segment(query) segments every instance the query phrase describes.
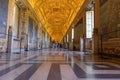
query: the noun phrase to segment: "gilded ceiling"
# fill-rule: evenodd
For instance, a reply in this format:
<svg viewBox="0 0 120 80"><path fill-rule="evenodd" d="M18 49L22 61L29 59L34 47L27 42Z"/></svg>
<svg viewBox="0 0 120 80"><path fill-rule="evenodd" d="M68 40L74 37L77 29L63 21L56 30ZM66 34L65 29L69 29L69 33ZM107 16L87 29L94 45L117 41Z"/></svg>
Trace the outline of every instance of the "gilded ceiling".
<svg viewBox="0 0 120 80"><path fill-rule="evenodd" d="M28 1L31 5L34 10L39 17L41 21L45 27L48 33L49 33L53 40L60 42L63 38L70 26L77 13L82 5L84 1L85 0L28 0Z"/></svg>

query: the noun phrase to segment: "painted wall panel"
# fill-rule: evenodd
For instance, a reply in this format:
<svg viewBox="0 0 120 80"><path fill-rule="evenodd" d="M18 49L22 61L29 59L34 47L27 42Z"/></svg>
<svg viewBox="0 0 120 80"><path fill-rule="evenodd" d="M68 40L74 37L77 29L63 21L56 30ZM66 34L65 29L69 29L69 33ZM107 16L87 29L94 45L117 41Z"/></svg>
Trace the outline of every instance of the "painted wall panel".
<svg viewBox="0 0 120 80"><path fill-rule="evenodd" d="M35 26L35 41L37 41L38 35L38 26Z"/></svg>
<svg viewBox="0 0 120 80"><path fill-rule="evenodd" d="M81 30L83 30L82 27L83 26L82 23L80 23L75 27L74 31L75 29L74 34L74 50L80 50L80 38L82 34L83 31Z"/></svg>
<svg viewBox="0 0 120 80"><path fill-rule="evenodd" d="M7 23L8 9L8 0L0 0L0 38L4 38L5 40L6 36L5 33L6 35Z"/></svg>
<svg viewBox="0 0 120 80"><path fill-rule="evenodd" d="M33 33L33 21L30 17L29 19L29 43L32 43Z"/></svg>
<svg viewBox="0 0 120 80"><path fill-rule="evenodd" d="M120 29L119 25L120 27L120 0L101 0L100 15L100 24L102 32L103 38L108 39L112 38L116 38L120 37L120 31L118 33L118 29L119 31Z"/></svg>

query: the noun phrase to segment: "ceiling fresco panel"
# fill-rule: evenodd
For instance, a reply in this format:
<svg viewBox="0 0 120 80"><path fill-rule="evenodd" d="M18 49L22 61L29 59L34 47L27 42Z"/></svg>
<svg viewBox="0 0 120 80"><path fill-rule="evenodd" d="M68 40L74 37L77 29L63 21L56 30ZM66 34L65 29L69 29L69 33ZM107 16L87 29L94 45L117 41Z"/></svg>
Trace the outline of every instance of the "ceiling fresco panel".
<svg viewBox="0 0 120 80"><path fill-rule="evenodd" d="M38 16L46 29L48 33L49 33L52 38L53 39L58 42L60 42L63 38L69 28L77 13L80 9L82 5L85 0L28 0L28 1L34 10L35 12ZM59 35L59 39L58 37Z"/></svg>

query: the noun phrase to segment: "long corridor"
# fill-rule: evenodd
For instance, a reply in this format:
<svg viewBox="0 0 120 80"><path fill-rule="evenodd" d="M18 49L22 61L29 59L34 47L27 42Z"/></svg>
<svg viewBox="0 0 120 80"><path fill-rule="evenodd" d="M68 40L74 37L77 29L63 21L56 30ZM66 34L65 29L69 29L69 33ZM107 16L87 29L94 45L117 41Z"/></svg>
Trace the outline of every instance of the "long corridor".
<svg viewBox="0 0 120 80"><path fill-rule="evenodd" d="M42 50L36 51L31 51L25 52L21 54L1 54L0 57L0 80L120 80L120 64L113 61L109 59L103 60L98 59L90 53L88 52L86 53L74 51L68 51L64 49L46 49Z"/></svg>

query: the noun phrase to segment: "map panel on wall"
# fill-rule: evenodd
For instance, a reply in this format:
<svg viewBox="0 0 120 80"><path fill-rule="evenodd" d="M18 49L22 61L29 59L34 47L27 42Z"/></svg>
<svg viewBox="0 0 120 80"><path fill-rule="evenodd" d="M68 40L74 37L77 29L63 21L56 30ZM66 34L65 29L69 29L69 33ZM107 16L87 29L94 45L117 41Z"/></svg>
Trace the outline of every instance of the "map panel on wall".
<svg viewBox="0 0 120 80"><path fill-rule="evenodd" d="M110 2L109 7L109 14L110 12L109 17L110 31L111 32L113 32L110 37L112 38L116 38L119 37L120 39L120 0L110 0L109 4Z"/></svg>
<svg viewBox="0 0 120 80"><path fill-rule="evenodd" d="M120 26L119 28L120 24L120 0L101 0L101 4L102 4L100 8L100 25L102 28L101 27L102 32L101 30L103 37L104 38L108 39L112 38L116 38L120 37Z"/></svg>
<svg viewBox="0 0 120 80"><path fill-rule="evenodd" d="M29 19L29 43L32 43L33 33L33 21L30 17Z"/></svg>
<svg viewBox="0 0 120 80"><path fill-rule="evenodd" d="M38 33L38 26L35 26L35 41L37 41Z"/></svg>
<svg viewBox="0 0 120 80"><path fill-rule="evenodd" d="M44 43L45 39L45 33L46 32L42 31L42 43Z"/></svg>
<svg viewBox="0 0 120 80"><path fill-rule="evenodd" d="M34 23L33 31L33 35L32 42L36 43L37 41L38 29L38 28Z"/></svg>
<svg viewBox="0 0 120 80"><path fill-rule="evenodd" d="M82 18L77 24L74 29L74 45L73 46L74 50L80 50L80 39L83 34L83 29L82 25L83 27L82 20L83 22Z"/></svg>
<svg viewBox="0 0 120 80"><path fill-rule="evenodd" d="M0 0L0 38L4 38L5 40L6 36L7 23L8 9L8 0Z"/></svg>

